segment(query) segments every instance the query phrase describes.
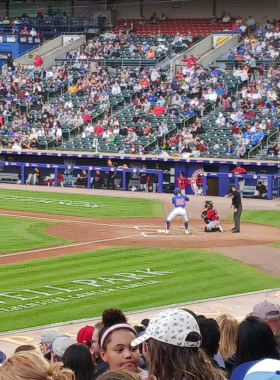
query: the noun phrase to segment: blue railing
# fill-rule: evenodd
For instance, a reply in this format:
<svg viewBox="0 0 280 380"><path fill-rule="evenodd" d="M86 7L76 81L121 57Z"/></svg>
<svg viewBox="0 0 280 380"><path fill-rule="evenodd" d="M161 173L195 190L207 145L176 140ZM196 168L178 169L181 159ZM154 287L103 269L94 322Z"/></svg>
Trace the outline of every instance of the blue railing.
<svg viewBox="0 0 280 380"><path fill-rule="evenodd" d="M158 174L158 192L161 193L163 192L163 171L154 169L142 169L136 168L130 169L128 168L110 167L93 166L75 165L46 164L33 163L16 162L0 161L0 166L3 166L3 168L10 167L16 167L20 169L21 177L21 183L25 185L25 172L27 169L30 173L30 169L38 168L49 169L54 172L54 186L58 185L58 170L70 171L85 170L87 171L87 188L91 188L92 184L92 171L107 172L122 173L122 190L125 191L127 190L127 174L131 173L135 174L136 173L140 175L141 173L154 174ZM74 180L68 175L64 173L65 177L69 177L69 179Z"/></svg>

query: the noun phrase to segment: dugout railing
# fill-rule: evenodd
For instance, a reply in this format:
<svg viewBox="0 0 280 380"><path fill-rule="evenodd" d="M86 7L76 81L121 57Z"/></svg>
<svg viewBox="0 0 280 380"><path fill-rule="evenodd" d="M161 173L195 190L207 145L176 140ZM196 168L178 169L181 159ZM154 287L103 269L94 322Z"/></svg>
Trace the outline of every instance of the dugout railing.
<svg viewBox="0 0 280 380"><path fill-rule="evenodd" d="M0 161L0 178L9 180L13 180L20 184L24 184L29 173L33 173L35 168L43 169L47 175L45 175L45 180L41 179L40 184L51 184L58 187L59 183L58 177L59 171L63 176L65 182L69 183L70 187L77 180L78 176L82 170L87 170L87 188L92 188L92 181L94 177L94 172L99 171L104 173L109 172L114 173L113 177L120 176L121 188L125 192L128 188L128 174L132 174L135 178L137 180L142 173L146 173L148 177L157 174L158 184L158 192L163 193L163 171L154 169L129 168L117 167L87 166L81 165L71 165L49 164L18 162ZM153 179L150 177L151 183Z"/></svg>
<svg viewBox="0 0 280 380"><path fill-rule="evenodd" d="M255 187L258 181L264 181L267 188L267 199L271 199L276 198L280 196L280 174L236 174L230 173L208 172L204 172L203 189L203 195L210 195L206 193L208 189L207 180L209 178L218 178L219 183L218 184L218 195L223 196L227 195L229 190L229 183L235 183L238 190L238 183L241 177L245 179L245 186L246 184L246 180L251 183ZM252 195L253 197L253 190Z"/></svg>

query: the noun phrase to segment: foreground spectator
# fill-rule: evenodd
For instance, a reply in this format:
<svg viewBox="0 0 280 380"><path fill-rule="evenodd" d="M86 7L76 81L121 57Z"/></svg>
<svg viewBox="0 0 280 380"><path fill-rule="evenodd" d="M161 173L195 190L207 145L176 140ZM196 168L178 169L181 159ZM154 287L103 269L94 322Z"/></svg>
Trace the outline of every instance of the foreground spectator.
<svg viewBox="0 0 280 380"><path fill-rule="evenodd" d="M267 323L263 320L257 317L253 316L249 316L241 322L238 330L237 341L237 349L236 354L234 354L229 358L225 362L227 368L231 370L244 363L248 362L252 360L258 360L266 358L276 359L278 356L276 350L276 343L274 339L273 333L271 329Z"/></svg>
<svg viewBox="0 0 280 380"><path fill-rule="evenodd" d="M132 347L131 343L137 336L135 329L127 323L127 320L121 310L115 309L110 309L103 312L102 319L104 326L99 335L100 345L100 354L103 361L108 363L111 370L115 371L121 369L129 370L130 372L137 373L143 379L148 379L148 372L139 368L140 358L140 352L138 347Z"/></svg>
<svg viewBox="0 0 280 380"><path fill-rule="evenodd" d="M63 363L65 367L70 369L74 372L75 376L75 380L89 380L93 379L95 372L96 372L95 365L92 359L89 349L86 344L77 343L72 345L67 348L62 358Z"/></svg>
<svg viewBox="0 0 280 380"><path fill-rule="evenodd" d="M258 317L262 319L270 326L271 330L275 333L279 330L280 330L280 312L279 307L272 303L267 301L265 301L258 304L254 307L253 312L249 315Z"/></svg>
<svg viewBox="0 0 280 380"><path fill-rule="evenodd" d="M54 341L57 337L61 336L61 332L58 329L54 328L51 328L43 330L41 334L40 349L45 358L49 360L51 359L51 351L49 348L49 347Z"/></svg>
<svg viewBox="0 0 280 380"><path fill-rule="evenodd" d="M15 354L8 359L3 365L0 369L0 380L68 380L74 380L75 378L74 374L72 370L63 368L61 365L61 363L51 364L44 358L38 353L33 351L23 351Z"/></svg>
<svg viewBox="0 0 280 380"><path fill-rule="evenodd" d="M158 380L172 379L181 380L197 379L202 380L225 380L223 372L213 367L200 348L202 339L198 325L194 317L186 311L178 309L169 309L154 316L151 320L144 334L140 337L132 341L131 345L135 347L143 342L143 351L148 349L149 361L149 376Z"/></svg>
<svg viewBox="0 0 280 380"><path fill-rule="evenodd" d="M237 332L239 324L237 320L233 317L231 315L225 314L217 317L217 322L219 326L221 336L220 337L220 343L219 352L223 358L225 360L231 356L233 354L234 354L237 348Z"/></svg>

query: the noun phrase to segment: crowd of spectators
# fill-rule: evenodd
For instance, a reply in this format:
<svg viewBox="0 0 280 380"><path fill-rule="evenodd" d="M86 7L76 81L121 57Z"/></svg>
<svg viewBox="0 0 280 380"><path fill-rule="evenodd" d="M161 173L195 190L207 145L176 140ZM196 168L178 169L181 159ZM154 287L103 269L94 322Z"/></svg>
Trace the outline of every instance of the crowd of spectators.
<svg viewBox="0 0 280 380"><path fill-rule="evenodd" d="M220 142L207 139L207 120L204 116L208 106L218 105L221 111L215 122L217 127L230 128L231 138L225 151L227 155L235 154L246 158L246 145L255 146L262 142L268 133L275 133L275 139L279 134L278 116L280 103L278 98L280 69L269 68L265 76L261 66L256 65L256 52L262 49L271 56L275 55L277 42L271 35L262 38L257 36L245 37L235 53L231 53L236 58L237 54L247 60L243 65L238 65L233 74L244 83L240 94L232 94L222 76L225 72L211 64L207 68L203 67L199 57L192 56L182 60L188 64L180 69L173 80L169 80L164 73L155 67L130 68L110 70L98 59L117 56L120 49L126 48L133 54L146 54L150 51L159 51L163 37L160 31L154 37L158 44L144 42L138 45L133 42L133 32L129 28L121 31L115 40L104 40L98 39L85 41L81 47L68 53L66 61L45 70L39 63L37 70L18 70L14 65L12 57L8 56L8 73L0 80L0 146L15 149L40 149L39 142L46 138L56 148L62 144L64 126L76 131L81 138L97 137L109 146L114 146L118 137L123 139L125 152L140 154L148 153L140 140L144 136L153 138L157 146L157 153L163 154L199 157L201 153L212 153L220 148ZM122 97L126 92L132 96L133 117L128 124L112 114L111 103L112 98ZM268 23L263 34L277 33L278 23ZM171 120L181 126L171 132L166 119ZM188 40L187 36L175 36L174 40L184 43L184 39ZM275 146L275 155L279 155L279 147ZM239 17L236 22L242 24ZM22 109L23 102L26 108Z"/></svg>
<svg viewBox="0 0 280 380"><path fill-rule="evenodd" d="M280 349L279 308L274 304L264 301L254 307L253 311L240 323L233 317L226 314L218 316L217 320L196 314L189 309L170 309L160 312L151 319L144 319L141 324L133 327L120 309L108 309L103 312L102 320L93 326L88 325L79 330L76 339L70 336L64 335L56 328L49 328L42 331L40 345L41 355L37 351L34 345L20 345L9 359L0 351L0 380L96 380L134 380L147 379L168 380L172 379L181 380L247 380L247 371L261 360L263 365L269 360L261 377L248 377L248 379L257 379L268 380L279 374L280 365L279 356Z"/></svg>

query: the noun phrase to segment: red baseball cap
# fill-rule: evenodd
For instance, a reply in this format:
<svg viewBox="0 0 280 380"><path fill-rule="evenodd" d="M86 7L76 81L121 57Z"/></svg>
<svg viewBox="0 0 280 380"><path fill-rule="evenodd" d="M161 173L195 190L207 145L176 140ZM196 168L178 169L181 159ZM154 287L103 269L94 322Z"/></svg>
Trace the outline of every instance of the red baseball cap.
<svg viewBox="0 0 280 380"><path fill-rule="evenodd" d="M92 339L92 335L94 330L94 327L92 326L88 326L88 325L79 330L79 331L77 335L77 342L79 343L83 343L87 345L89 345Z"/></svg>

